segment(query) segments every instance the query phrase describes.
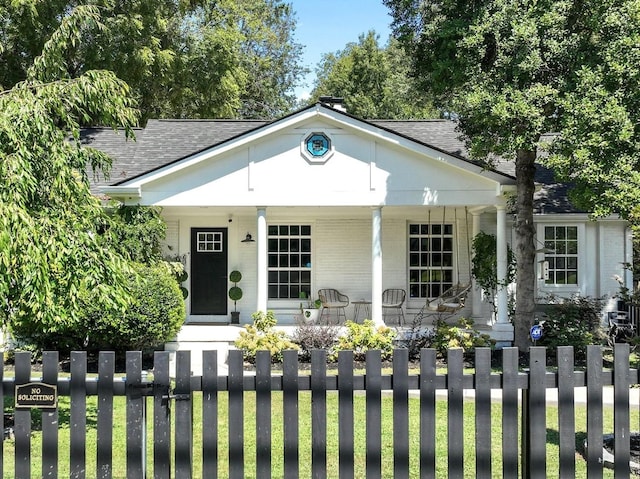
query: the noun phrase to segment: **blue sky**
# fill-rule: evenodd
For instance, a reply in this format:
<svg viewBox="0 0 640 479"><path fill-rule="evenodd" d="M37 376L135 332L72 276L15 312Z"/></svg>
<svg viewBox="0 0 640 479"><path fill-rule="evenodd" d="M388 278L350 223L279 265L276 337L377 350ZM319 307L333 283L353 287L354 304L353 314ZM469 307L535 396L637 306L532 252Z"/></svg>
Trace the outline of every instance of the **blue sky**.
<svg viewBox="0 0 640 479"><path fill-rule="evenodd" d="M288 0L293 6L297 20L297 28L295 32L296 41L304 46L303 61L305 66L312 70L305 80L307 85L296 89L297 96L304 98L312 88L312 83L315 76L315 69L323 54L344 49L345 45L350 42L356 42L359 35L374 29L380 36L380 44L386 44L390 31L391 18L388 9L383 5L381 0Z"/></svg>

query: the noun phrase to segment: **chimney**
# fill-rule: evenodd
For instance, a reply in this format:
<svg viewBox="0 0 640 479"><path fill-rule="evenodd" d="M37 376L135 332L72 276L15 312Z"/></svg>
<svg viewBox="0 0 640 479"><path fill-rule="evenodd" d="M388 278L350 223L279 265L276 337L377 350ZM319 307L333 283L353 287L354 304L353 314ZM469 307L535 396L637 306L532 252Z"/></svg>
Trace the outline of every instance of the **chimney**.
<svg viewBox="0 0 640 479"><path fill-rule="evenodd" d="M340 111L346 112L346 108L344 104L344 98L331 96L319 96L319 102L325 105Z"/></svg>

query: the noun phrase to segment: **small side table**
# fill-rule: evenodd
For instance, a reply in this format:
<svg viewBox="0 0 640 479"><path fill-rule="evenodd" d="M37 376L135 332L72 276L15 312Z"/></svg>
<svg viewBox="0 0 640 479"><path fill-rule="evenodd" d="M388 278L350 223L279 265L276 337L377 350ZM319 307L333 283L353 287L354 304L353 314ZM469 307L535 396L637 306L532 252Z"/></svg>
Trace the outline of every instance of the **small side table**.
<svg viewBox="0 0 640 479"><path fill-rule="evenodd" d="M354 306L354 316L353 321L357 323L358 321L358 317L362 309L365 315L365 319L371 319L371 301L366 300L362 299L362 300L351 301Z"/></svg>

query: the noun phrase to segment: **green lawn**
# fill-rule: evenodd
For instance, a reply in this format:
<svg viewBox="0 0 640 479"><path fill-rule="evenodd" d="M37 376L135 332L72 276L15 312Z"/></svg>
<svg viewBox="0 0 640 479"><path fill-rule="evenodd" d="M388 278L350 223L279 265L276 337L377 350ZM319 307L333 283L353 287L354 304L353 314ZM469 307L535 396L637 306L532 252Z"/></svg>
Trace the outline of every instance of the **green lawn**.
<svg viewBox="0 0 640 479"><path fill-rule="evenodd" d="M310 477L311 457L311 431L310 393L300 392L300 477ZM124 398L118 396L115 400L113 478L126 478L125 447L125 417ZM245 478L255 477L255 423L255 402L253 393L245 393ZM327 478L338 478L337 430L337 394L332 392L327 394L328 428L328 469ZM274 393L272 401L273 414L272 419L273 436L272 477L283 477L282 448L282 410L281 393ZM365 477L365 397L358 393L355 398L356 451L355 464L355 477ZM447 402L440 399L437 403L437 477L447 478ZM393 477L392 422L392 402L390 397L383 396L383 452L382 457L383 477ZM547 477L558 477L557 408L549 406L547 414ZM59 477L69 477L68 467L69 445L68 398L60 398L60 458ZM475 478L473 452L475 445L473 402L465 402L465 476ZM96 410L95 398L88 399L87 478L95 477L96 432L95 428ZM226 394L220 394L221 419L219 425L219 478L227 477L227 434L228 428L225 415L227 408ZM417 451L419 443L418 399L410 399L411 477L419 477ZM493 407L492 420L494 425L492 441L494 477L502 477L501 464L501 406L497 402ZM194 405L194 477L201 477L201 426L200 422L201 394L195 394ZM35 431L32 438L32 478L41 477L41 434ZM4 479L13 477L13 441L4 441ZM576 443L581 443L586 433L585 407L576 407ZM584 457L576 453L577 477L586 477ZM608 407L605 411L605 431L612 431L613 417L612 410ZM148 477L152 477L152 443L149 439L148 450L149 466ZM151 402L149 398L149 438L153 438ZM638 424L638 415L636 411L632 415L632 424ZM613 477L612 471L606 470L604 477Z"/></svg>

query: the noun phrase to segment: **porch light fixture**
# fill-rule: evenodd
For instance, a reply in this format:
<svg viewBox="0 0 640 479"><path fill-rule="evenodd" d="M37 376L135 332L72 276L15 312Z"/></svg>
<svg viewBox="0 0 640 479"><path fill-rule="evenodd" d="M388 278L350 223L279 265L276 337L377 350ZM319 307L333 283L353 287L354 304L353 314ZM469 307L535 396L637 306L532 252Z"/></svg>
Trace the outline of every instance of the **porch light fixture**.
<svg viewBox="0 0 640 479"><path fill-rule="evenodd" d="M252 239L252 235L249 233L247 233L245 239L240 242L247 243L255 242L256 241Z"/></svg>

